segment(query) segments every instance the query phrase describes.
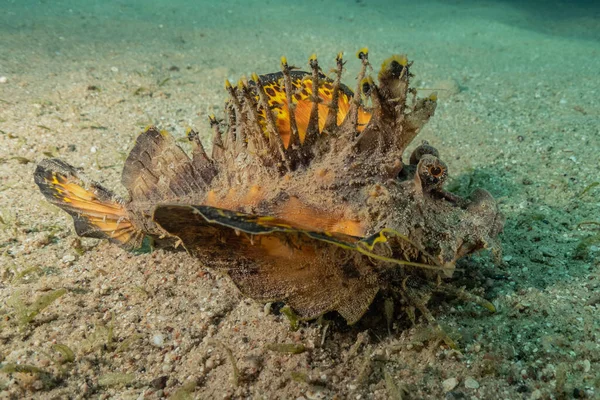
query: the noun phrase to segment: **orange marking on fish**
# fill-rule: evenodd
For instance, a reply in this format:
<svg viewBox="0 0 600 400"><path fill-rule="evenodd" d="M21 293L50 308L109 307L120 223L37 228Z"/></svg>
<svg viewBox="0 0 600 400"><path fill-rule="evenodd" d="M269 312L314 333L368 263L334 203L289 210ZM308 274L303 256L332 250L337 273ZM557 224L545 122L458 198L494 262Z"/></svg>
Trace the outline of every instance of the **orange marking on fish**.
<svg viewBox="0 0 600 400"><path fill-rule="evenodd" d="M267 94L269 106L271 106L276 118L276 126L282 140L284 147L288 147L291 134L290 121L290 116L288 110L286 97L283 83L276 82L265 85L265 93ZM313 104L312 99L313 94L312 87L312 80L309 76L301 80L295 80L293 83L298 86L293 96L293 100L295 108L294 115L296 119L300 141L302 144L305 139ZM318 105L318 129L320 133L323 131L332 100L333 90L323 87L319 87L318 95L321 101ZM347 94L340 90L338 100L337 124L340 125L347 115L350 108L350 99ZM361 106L358 111L358 131L361 132L370 120L372 115ZM262 116L261 124L265 130L264 117L265 117L264 110L261 110Z"/></svg>
<svg viewBox="0 0 600 400"><path fill-rule="evenodd" d="M280 205L273 213L280 218L292 223L294 227L311 231L340 233L357 237L364 236L365 230L364 226L359 221L346 218L340 213L331 213L327 211L319 210L302 202L296 197L291 197L288 201Z"/></svg>

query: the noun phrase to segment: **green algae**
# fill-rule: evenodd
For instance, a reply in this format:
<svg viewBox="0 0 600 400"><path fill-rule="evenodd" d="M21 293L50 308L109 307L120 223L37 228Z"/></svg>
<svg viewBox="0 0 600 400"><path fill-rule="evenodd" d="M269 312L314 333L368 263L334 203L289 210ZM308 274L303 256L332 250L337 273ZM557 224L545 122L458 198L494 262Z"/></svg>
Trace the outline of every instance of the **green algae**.
<svg viewBox="0 0 600 400"><path fill-rule="evenodd" d="M38 266L33 266L35 267L30 267L23 270L15 275L11 281L11 284L17 284L29 279L30 275L36 275L40 276L44 274L44 271Z"/></svg>
<svg viewBox="0 0 600 400"><path fill-rule="evenodd" d="M268 344L264 347L268 350L281 353L296 354L300 354L306 351L306 347L303 344L285 343L280 344L276 343L271 343L273 344Z"/></svg>
<svg viewBox="0 0 600 400"><path fill-rule="evenodd" d="M591 250L592 246L600 245L600 234L595 234L597 235L590 236L581 240L576 247L574 253L574 258L584 260L591 258Z"/></svg>
<svg viewBox="0 0 600 400"><path fill-rule="evenodd" d="M231 349L223 343L219 341L211 341L210 344L220 347L224 350L228 359L232 366L232 382L235 387L239 386L240 375L236 360Z"/></svg>
<svg viewBox="0 0 600 400"><path fill-rule="evenodd" d="M281 314L285 315L287 318L290 324L290 330L295 331L299 330L299 319L296 313L287 305L280 309Z"/></svg>
<svg viewBox="0 0 600 400"><path fill-rule="evenodd" d="M198 384L195 380L191 380L183 385L173 393L174 394L168 398L171 400L189 400L193 399L192 393L194 392Z"/></svg>
<svg viewBox="0 0 600 400"><path fill-rule="evenodd" d="M403 389L399 388L394 379L387 369L384 369L384 378L386 389L389 399L394 400L404 400Z"/></svg>
<svg viewBox="0 0 600 400"><path fill-rule="evenodd" d="M74 362L75 358L75 354L73 350L66 345L64 344L56 344L51 347L51 348L61 354L63 363L70 363Z"/></svg>
<svg viewBox="0 0 600 400"><path fill-rule="evenodd" d="M116 349L115 348L115 353L120 353L125 351L134 343L140 339L141 339L141 335L135 334L122 341Z"/></svg>
<svg viewBox="0 0 600 400"><path fill-rule="evenodd" d="M17 373L31 374L37 376L42 383L45 390L50 390L54 388L60 384L61 379L57 377L51 373L40 368L32 365L26 364L7 363L3 364L0 364L0 373L12 374Z"/></svg>
<svg viewBox="0 0 600 400"><path fill-rule="evenodd" d="M46 308L59 298L66 294L68 290L62 288L40 295L31 305L26 305L23 300L20 292L15 293L8 299L7 304L13 308L19 326L23 328L32 322L35 318L38 315Z"/></svg>
<svg viewBox="0 0 600 400"><path fill-rule="evenodd" d="M135 374L117 373L108 373L103 375L98 378L98 385L102 387L125 386L132 383L135 378Z"/></svg>
<svg viewBox="0 0 600 400"><path fill-rule="evenodd" d="M600 182L595 181L590 184L583 189L578 196L580 198L582 197L588 192L595 187L600 185Z"/></svg>

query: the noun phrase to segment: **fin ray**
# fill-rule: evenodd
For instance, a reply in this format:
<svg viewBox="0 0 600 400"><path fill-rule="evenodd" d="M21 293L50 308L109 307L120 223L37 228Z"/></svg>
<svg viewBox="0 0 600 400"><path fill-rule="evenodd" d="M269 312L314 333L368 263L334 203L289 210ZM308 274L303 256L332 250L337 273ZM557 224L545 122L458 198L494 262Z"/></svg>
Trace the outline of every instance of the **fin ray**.
<svg viewBox="0 0 600 400"><path fill-rule="evenodd" d="M141 242L143 234L135 228L130 219L122 200L100 185L87 179L72 166L58 159L46 159L39 164L34 174L34 178L42 193L50 203L59 207L71 215L74 221L76 233L81 236L103 239L107 239L127 249L138 247Z"/></svg>
<svg viewBox="0 0 600 400"><path fill-rule="evenodd" d="M125 163L122 176L122 183L128 190L132 201L148 201L153 202L162 201L196 193L204 192L212 179L216 174L211 163L205 163L199 168L175 142L174 138L166 132L162 132L151 126L139 136Z"/></svg>

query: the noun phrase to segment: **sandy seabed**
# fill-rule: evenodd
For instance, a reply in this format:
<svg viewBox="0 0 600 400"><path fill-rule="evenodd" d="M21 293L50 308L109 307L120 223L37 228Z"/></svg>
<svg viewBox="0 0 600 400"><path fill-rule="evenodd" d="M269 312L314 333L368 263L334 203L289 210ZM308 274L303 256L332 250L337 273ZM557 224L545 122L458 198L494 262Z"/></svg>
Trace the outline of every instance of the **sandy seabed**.
<svg viewBox="0 0 600 400"><path fill-rule="evenodd" d="M0 398L108 398L131 399L185 398L410 399L533 399L600 398L600 388L600 176L600 9L591 2L429 1L306 1L145 2L3 1L0 10L0 137ZM282 54L295 64L304 66L310 54L317 53L323 66L333 66L336 53L345 50L348 61L345 81L353 88L358 65L352 54L366 44L374 66L393 53L406 53L414 62L415 86L438 90L440 100L436 114L420 135L437 147L450 169L454 189L464 194L476 187L486 188L497 198L506 217L502 262L496 266L485 253L465 261L455 280L491 300L499 308L497 314L451 299L436 299L431 305L434 315L459 342L459 351L448 349L422 320L414 327L400 315L389 335L382 323L346 327L335 317L327 329L313 321L292 332L286 318L239 294L227 278L205 269L184 253L155 252L136 255L92 239L76 240L70 217L46 203L32 180L36 163L47 156L60 157L85 170L88 176L124 195L120 177L124 158L144 126L155 125L182 138L187 127L195 127L205 139L211 135L206 116L223 111L223 79L276 71ZM306 347L300 355L267 349L273 343L293 343ZM36 301L65 292L37 315L31 315Z"/></svg>

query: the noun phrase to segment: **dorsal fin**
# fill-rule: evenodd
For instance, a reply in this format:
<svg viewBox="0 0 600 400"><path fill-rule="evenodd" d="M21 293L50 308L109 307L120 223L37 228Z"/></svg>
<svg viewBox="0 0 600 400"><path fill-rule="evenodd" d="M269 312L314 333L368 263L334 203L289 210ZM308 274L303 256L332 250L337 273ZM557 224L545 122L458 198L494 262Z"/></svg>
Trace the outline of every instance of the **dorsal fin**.
<svg viewBox="0 0 600 400"><path fill-rule="evenodd" d="M126 160L122 176L122 183L128 190L132 201L158 201L183 197L196 193L201 193L205 191L215 174L213 173L207 174L198 170L198 166L192 162L186 154L175 142L174 138L166 132L162 132L154 127L150 127L137 138L134 146Z"/></svg>
<svg viewBox="0 0 600 400"><path fill-rule="evenodd" d="M340 125L347 115L350 108L350 103L353 97L353 92L345 85L338 83L339 87L335 88L336 82L323 75L319 75L319 91L318 95L320 99L318 107L318 131L322 132L326 124L329 109L332 108L338 116L330 122L329 130L334 126ZM269 105L275 116L276 126L285 148L289 147L291 134L290 115L287 109L287 101L282 72L273 73L259 76ZM291 83L295 90L293 98L294 102L294 111L300 142L304 142L313 107L313 78L310 72L290 70ZM358 132L362 131L371 118L371 114L362 107L358 108ZM333 107L331 103L334 97L336 92L337 107ZM265 109L259 109L263 119L265 118Z"/></svg>

